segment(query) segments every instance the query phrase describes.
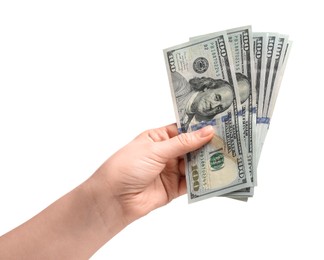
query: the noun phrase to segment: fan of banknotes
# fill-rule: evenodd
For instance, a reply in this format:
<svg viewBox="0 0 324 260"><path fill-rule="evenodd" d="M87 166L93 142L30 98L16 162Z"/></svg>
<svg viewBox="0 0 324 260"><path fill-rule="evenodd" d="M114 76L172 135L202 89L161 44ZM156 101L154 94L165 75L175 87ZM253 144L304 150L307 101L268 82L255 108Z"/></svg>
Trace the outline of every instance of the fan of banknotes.
<svg viewBox="0 0 324 260"><path fill-rule="evenodd" d="M251 25L227 30L190 38L188 42L164 49L164 54L179 133L194 131L208 125L213 125L215 134L211 142L200 149L185 155L188 198L189 203L215 196L222 196L245 201L254 194L254 188L257 184L257 168L263 144L266 137L292 43L286 34L263 32L252 32Z"/></svg>

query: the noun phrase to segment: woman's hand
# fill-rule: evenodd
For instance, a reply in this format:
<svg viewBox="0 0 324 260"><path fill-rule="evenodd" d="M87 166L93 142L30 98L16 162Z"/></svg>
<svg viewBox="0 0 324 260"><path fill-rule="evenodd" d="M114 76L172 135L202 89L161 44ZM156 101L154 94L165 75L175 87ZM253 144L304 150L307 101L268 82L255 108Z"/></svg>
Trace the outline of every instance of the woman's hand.
<svg viewBox="0 0 324 260"><path fill-rule="evenodd" d="M156 129L148 130L142 133L132 141L109 158L96 172L107 185L108 192L113 194L120 204L126 223L129 223L153 210L166 204L175 198L187 192L186 191L185 168L183 155L191 151L197 150L212 139L214 132L212 127L208 126L197 131L178 135L176 124L166 126Z"/></svg>

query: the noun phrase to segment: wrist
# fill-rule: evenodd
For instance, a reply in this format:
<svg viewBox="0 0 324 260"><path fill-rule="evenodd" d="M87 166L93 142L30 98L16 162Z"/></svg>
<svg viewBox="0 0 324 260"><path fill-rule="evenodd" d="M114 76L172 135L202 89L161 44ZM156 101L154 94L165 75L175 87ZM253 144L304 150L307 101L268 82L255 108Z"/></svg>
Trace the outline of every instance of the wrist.
<svg viewBox="0 0 324 260"><path fill-rule="evenodd" d="M100 169L94 174L83 184L88 191L92 206L91 206L93 211L97 215L98 221L101 225L106 235L106 242L132 222L127 219L124 214L123 208L118 198L110 187L110 186Z"/></svg>

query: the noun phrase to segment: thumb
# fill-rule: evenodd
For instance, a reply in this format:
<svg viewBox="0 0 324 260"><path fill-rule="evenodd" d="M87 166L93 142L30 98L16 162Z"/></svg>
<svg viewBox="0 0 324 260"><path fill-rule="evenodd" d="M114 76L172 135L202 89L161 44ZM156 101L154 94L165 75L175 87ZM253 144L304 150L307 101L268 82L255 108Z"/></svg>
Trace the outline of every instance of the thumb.
<svg viewBox="0 0 324 260"><path fill-rule="evenodd" d="M167 158L175 158L182 155L195 150L201 147L210 141L214 135L214 131L213 127L209 125L198 130L193 132L180 134L172 138L159 143L160 145L160 152Z"/></svg>

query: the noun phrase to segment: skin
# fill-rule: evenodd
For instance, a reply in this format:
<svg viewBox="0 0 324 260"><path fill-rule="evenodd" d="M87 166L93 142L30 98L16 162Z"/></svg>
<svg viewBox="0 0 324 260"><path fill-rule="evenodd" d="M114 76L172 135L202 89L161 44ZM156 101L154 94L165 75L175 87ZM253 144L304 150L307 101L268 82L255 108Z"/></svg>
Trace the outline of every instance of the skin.
<svg viewBox="0 0 324 260"><path fill-rule="evenodd" d="M176 124L145 131L105 161L92 176L73 190L56 201L34 217L13 230L0 237L0 259L88 259L101 247L125 227L134 221L144 216L153 210L167 204L179 196L186 193L185 170L183 155L201 147L212 139L214 132L212 127L208 126L197 131L178 135Z"/></svg>

